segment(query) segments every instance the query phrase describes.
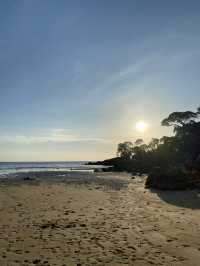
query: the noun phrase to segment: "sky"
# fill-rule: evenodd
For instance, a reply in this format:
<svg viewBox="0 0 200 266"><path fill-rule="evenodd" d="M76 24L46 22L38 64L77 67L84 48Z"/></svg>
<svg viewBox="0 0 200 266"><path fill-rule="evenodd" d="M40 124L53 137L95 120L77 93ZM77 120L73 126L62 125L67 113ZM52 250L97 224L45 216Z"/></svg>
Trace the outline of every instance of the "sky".
<svg viewBox="0 0 200 266"><path fill-rule="evenodd" d="M174 111L195 110L200 104L200 15L200 1L176 0L170 1L150 0L61 0L57 1L53 0L8 0L0 2L0 161L36 161L81 160L100 160L115 156L117 143L128 140L133 141L138 138L144 138L145 142L154 137L159 137L172 134L172 129L161 127L160 121ZM147 130L143 133L136 130L134 124L141 120L146 121L149 125Z"/></svg>

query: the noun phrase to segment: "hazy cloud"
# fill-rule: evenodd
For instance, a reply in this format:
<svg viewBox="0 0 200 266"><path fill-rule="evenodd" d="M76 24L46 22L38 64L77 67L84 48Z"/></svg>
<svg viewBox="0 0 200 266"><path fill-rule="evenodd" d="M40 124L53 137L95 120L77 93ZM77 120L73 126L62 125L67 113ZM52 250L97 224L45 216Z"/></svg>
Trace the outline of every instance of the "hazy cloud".
<svg viewBox="0 0 200 266"><path fill-rule="evenodd" d="M55 143L77 142L84 142L89 141L102 142L103 138L83 137L80 136L75 134L70 134L64 129L53 129L48 133L44 134L34 134L36 135L23 134L13 135L15 134L5 135L0 135L0 143L8 143L23 144L42 143L46 143L50 142Z"/></svg>

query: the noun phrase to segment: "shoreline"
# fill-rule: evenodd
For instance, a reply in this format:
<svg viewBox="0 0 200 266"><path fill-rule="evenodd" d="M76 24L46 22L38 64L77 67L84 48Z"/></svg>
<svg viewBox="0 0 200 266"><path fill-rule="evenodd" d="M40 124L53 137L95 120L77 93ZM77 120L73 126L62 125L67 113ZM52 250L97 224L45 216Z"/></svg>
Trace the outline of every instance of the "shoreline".
<svg viewBox="0 0 200 266"><path fill-rule="evenodd" d="M42 171L38 172L28 172L30 173L22 172L10 175L5 178L0 179L0 185L8 185L6 186L13 185L31 185L49 184L80 185L99 185L110 188L115 189L120 189L128 185L131 180L131 176L129 174L125 173L116 172L116 173L109 172L109 173L98 172L98 173L86 171Z"/></svg>
<svg viewBox="0 0 200 266"><path fill-rule="evenodd" d="M86 265L107 265L111 266L118 265L174 265L195 266L199 265L200 255L199 235L200 231L200 198L197 197L199 192L195 191L163 192L153 191L144 188L144 180L140 178L132 179L130 175L123 173L71 173L67 172L65 178L51 175L38 177L28 180L9 180L0 182L0 265L4 266L30 265L69 266Z"/></svg>

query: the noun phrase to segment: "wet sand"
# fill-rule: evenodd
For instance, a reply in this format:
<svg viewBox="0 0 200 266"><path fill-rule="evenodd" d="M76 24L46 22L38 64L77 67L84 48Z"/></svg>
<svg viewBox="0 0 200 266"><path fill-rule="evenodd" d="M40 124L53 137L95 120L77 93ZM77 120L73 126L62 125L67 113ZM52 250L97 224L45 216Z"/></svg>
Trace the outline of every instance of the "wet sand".
<svg viewBox="0 0 200 266"><path fill-rule="evenodd" d="M82 174L69 173L58 178L42 178L38 175L35 180L7 181L0 182L0 266L31 265L55 265L59 266L90 265L168 265L192 266L199 265L200 259L200 195L198 191L168 192L153 192L145 189L143 180L133 179L127 174L110 173Z"/></svg>

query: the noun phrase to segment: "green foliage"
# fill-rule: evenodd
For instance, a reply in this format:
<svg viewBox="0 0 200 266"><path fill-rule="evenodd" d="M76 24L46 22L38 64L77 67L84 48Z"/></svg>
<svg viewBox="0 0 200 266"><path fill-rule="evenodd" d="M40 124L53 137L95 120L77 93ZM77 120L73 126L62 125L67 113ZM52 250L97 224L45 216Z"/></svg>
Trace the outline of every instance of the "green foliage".
<svg viewBox="0 0 200 266"><path fill-rule="evenodd" d="M180 168L176 168L176 167L165 170L162 169L157 167L148 175L145 186L148 188L153 188L165 190L183 190L189 188L190 188L191 184L190 179L191 181L190 175Z"/></svg>

